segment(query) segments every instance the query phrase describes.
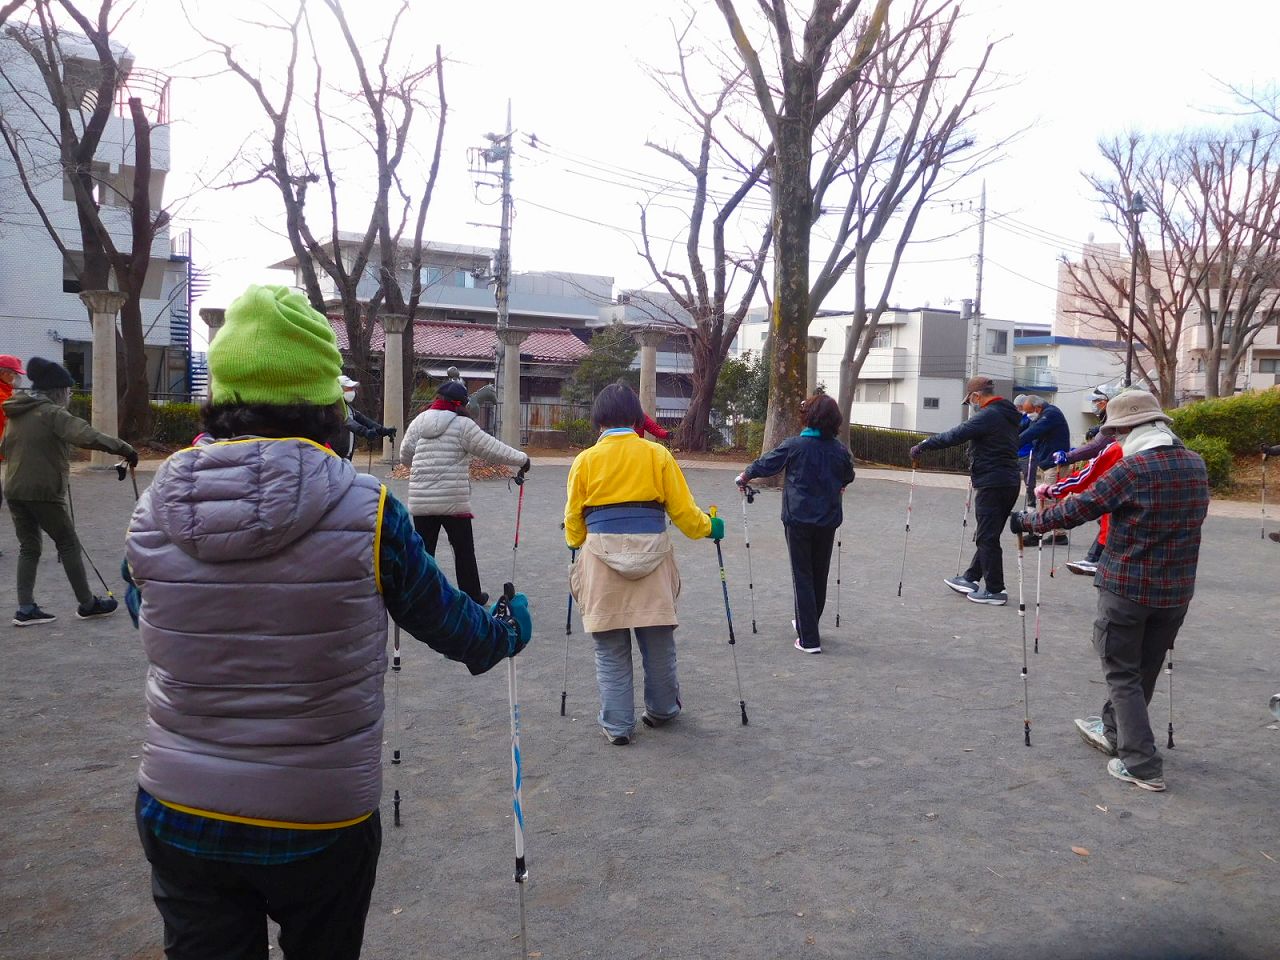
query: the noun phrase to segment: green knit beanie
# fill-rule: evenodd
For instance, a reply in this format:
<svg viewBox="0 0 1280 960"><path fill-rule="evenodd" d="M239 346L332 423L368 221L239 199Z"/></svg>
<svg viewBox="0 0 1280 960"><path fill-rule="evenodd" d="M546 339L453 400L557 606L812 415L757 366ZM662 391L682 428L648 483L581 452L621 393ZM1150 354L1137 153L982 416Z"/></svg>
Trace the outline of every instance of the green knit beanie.
<svg viewBox="0 0 1280 960"><path fill-rule="evenodd" d="M304 294L282 286L253 284L227 308L224 326L214 336L208 352L212 402L281 405L308 404L320 406L335 404L342 396L338 378L342 372L342 359L336 345L336 337L326 317L312 308Z"/></svg>

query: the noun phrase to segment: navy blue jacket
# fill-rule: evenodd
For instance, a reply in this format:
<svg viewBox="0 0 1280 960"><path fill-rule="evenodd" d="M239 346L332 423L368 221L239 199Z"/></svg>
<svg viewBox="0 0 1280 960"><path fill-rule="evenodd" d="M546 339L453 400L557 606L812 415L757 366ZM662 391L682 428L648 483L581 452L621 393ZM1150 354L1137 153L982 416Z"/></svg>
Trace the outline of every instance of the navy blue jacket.
<svg viewBox="0 0 1280 960"><path fill-rule="evenodd" d="M920 452L954 446L967 441L969 445L971 483L975 488L994 487L1017 487L1021 484L1017 458L1020 414L1009 400L997 397L968 419L947 431L928 438L917 445Z"/></svg>
<svg viewBox="0 0 1280 960"><path fill-rule="evenodd" d="M1053 453L1060 451L1066 451L1071 448L1069 427L1060 409L1051 404L1046 404L1041 410L1040 417L1022 431L1018 439L1019 445L1033 444L1032 457L1040 468L1049 469L1053 467Z"/></svg>
<svg viewBox="0 0 1280 960"><path fill-rule="evenodd" d="M749 465L744 472L747 478L770 477L785 469L786 474L782 504L782 523L787 524L807 524L825 528L835 528L843 523L841 490L853 480L855 475L852 456L848 448L834 437L807 435L807 431L798 436L790 437Z"/></svg>

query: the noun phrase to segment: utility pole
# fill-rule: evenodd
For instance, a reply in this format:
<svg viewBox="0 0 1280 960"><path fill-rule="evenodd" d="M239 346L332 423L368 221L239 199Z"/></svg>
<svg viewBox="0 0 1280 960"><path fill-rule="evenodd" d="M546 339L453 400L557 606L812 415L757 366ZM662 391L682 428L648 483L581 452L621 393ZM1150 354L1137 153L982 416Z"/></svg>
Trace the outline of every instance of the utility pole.
<svg viewBox="0 0 1280 960"><path fill-rule="evenodd" d="M495 259L493 279L495 291L497 341L495 347L495 391L497 395L495 433L504 439L514 432L518 442L519 426L518 420L519 346L518 341L512 349L508 349L509 299L511 272L511 234L513 199L511 184L511 167L513 136L511 101L507 102L506 134L485 134L490 145L472 152L487 166L485 170L474 169L475 159L473 155L473 172L485 176L494 176L487 168L490 164L500 163L499 185L501 192L501 214L499 244ZM505 368L510 360L507 354L514 352L516 401L514 407L517 422L511 425L503 421L511 419L504 395L507 391Z"/></svg>
<svg viewBox="0 0 1280 960"><path fill-rule="evenodd" d="M979 375L981 338L982 296L985 240L986 205L986 185L984 180L982 184L980 200L978 230L978 244L976 262L976 287L973 301L971 322L972 328L969 369L968 376L973 377Z"/></svg>

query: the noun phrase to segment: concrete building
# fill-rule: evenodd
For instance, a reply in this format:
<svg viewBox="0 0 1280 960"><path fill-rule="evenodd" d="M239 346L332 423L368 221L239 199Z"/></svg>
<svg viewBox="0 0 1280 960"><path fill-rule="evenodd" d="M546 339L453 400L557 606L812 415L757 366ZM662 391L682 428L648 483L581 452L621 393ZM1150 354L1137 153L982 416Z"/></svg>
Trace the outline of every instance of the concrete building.
<svg viewBox="0 0 1280 960"><path fill-rule="evenodd" d="M971 351L972 321L963 311L922 307L887 310L881 318L855 388L850 418L852 423L930 433L941 432L962 419L961 405ZM998 393L1010 397L1014 373L1014 345L1019 332L1047 332L1047 328L986 317L981 318L979 371L995 379ZM839 370L852 317L846 313L831 313L814 318L808 335L824 339L817 354L817 383L834 396L838 393ZM762 349L768 337L767 317L756 315L741 328L737 351Z"/></svg>
<svg viewBox="0 0 1280 960"><path fill-rule="evenodd" d="M1179 343L1176 396L1164 399L1168 405L1177 405L1203 398L1205 394L1206 367L1205 362L1209 337L1209 323L1216 321L1220 306L1216 301L1217 291L1211 291L1211 311L1208 315L1194 302L1189 305L1184 315ZM1068 265L1062 262L1058 269L1058 292L1054 324L1054 335L1093 340L1113 341L1118 339L1115 323L1100 315L1105 309L1084 296L1072 277ZM1237 374L1235 385L1237 390L1273 386L1280 381L1280 290L1270 290L1263 294L1261 310L1267 317L1265 327L1259 332ZM1089 243L1083 246L1081 255L1074 265L1090 264L1092 269L1112 278L1115 283L1103 285L1107 291L1106 306L1122 319L1127 319L1128 303L1116 288L1128 289L1129 262L1126 249L1119 243ZM1166 300L1176 299L1163 272L1158 268L1153 271L1153 281L1161 286Z"/></svg>
<svg viewBox="0 0 1280 960"><path fill-rule="evenodd" d="M1097 422L1090 398L1094 388L1104 384L1118 385L1123 382L1125 343L1117 341L1044 335L1017 337L1014 344L1014 389L1016 393L1038 394L1061 409L1070 427L1073 443L1082 442L1086 431Z"/></svg>
<svg viewBox="0 0 1280 960"><path fill-rule="evenodd" d="M64 260L23 188L18 169L7 149L0 150L0 313L4 333L0 348L25 360L36 354L65 364L82 390L92 388L93 355L91 322L83 302L76 264L83 264L83 246L71 184L64 175L54 131L60 126L41 74L10 32L0 36L0 113L24 147L24 162L34 195L69 253ZM115 52L124 70L94 164L102 217L112 236L126 250L130 245L129 206L121 199L131 193L134 157L128 99L139 98L153 123L151 197L155 211L163 206L170 159L170 78L137 66L127 49L117 46ZM187 232L172 237L166 224L156 236L142 302L149 384L153 396L187 398L193 386L189 305L194 280L198 282ZM99 70L96 52L83 38L64 31L59 38L63 73L71 102L84 103L96 94L92 82Z"/></svg>

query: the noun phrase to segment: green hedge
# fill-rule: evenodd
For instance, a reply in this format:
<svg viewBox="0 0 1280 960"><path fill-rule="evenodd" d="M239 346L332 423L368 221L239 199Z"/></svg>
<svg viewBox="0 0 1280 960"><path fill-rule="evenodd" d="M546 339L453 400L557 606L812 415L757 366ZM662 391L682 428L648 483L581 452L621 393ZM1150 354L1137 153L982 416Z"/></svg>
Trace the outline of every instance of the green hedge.
<svg viewBox="0 0 1280 960"><path fill-rule="evenodd" d="M857 460L907 467L911 466L910 448L927 438L929 434L893 429L854 424L850 428L850 449ZM923 468L963 473L968 471L967 444L936 451L929 451L923 455L920 464Z"/></svg>
<svg viewBox="0 0 1280 960"><path fill-rule="evenodd" d="M170 402L165 404L152 404L153 420L152 439L158 444L187 446L200 431L200 408L199 404Z"/></svg>
<svg viewBox="0 0 1280 960"><path fill-rule="evenodd" d="M1205 462L1210 486L1216 489L1228 487L1232 481L1234 459L1227 442L1221 438L1197 434L1184 440L1187 447L1201 455Z"/></svg>
<svg viewBox="0 0 1280 960"><path fill-rule="evenodd" d="M1170 411L1175 432L1182 438L1206 437L1223 440L1230 452L1237 454L1256 453L1261 445L1280 442L1280 390L1272 390L1244 392L1228 398L1204 400Z"/></svg>

